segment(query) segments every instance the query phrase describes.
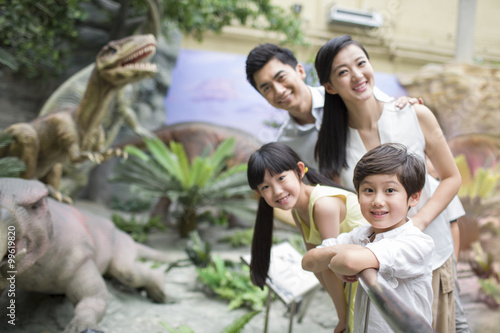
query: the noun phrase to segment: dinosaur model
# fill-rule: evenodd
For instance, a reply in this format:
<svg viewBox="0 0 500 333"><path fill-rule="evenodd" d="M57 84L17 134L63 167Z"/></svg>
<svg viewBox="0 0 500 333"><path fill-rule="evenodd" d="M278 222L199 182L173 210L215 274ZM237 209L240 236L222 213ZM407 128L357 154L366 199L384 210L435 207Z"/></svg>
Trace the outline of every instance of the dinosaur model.
<svg viewBox="0 0 500 333"><path fill-rule="evenodd" d="M83 97L79 105L74 109L65 109L38 117L28 123L17 123L8 127L4 132L13 136L15 141L8 146L0 149L0 157L9 156L15 156L21 159L26 165L26 170L20 177L27 179L38 179L49 185L51 190L59 188L63 162L80 163L87 160L99 163L122 152L113 148L105 151L100 150L105 139L101 123L116 92L126 85L153 76L157 73L156 65L145 62L152 57L156 50L156 38L152 35L137 35L110 42L102 48L96 58L95 66L90 77Z"/></svg>
<svg viewBox="0 0 500 333"><path fill-rule="evenodd" d="M125 285L134 288L144 288L150 298L156 302L165 302L166 296L163 283L164 275L162 270L150 268L151 264L138 261L139 257L165 262L169 259L161 252L137 243L127 234L116 228L110 220L80 211L74 207L57 201L49 197L46 185L36 180L26 180L19 178L0 178L0 255L3 259L0 263L0 291L7 289L3 297L8 297L10 289L14 294L16 288L29 291L51 294L64 294L74 305L74 315L64 331L68 333L75 333L94 328L105 314L108 300L108 291L102 274L109 275Z"/></svg>
<svg viewBox="0 0 500 333"><path fill-rule="evenodd" d="M131 130L138 136L152 137L152 132L140 123L135 110L137 103L150 98L152 86L163 86L162 75L158 75L152 80L142 82L145 84L129 84L124 86L116 92L108 106L103 106L108 109L102 111L105 115L102 121L102 127L105 134L105 140L100 148L101 151L107 149L112 145L124 126ZM92 63L71 76L60 85L50 96L43 105L38 116L43 116L67 108L76 108L82 100L89 78L95 67L95 63ZM90 161L86 161L81 163L75 164L68 162L63 164L62 174L59 186L59 190L73 198L77 196L82 188L87 185L90 172L96 165ZM146 0L148 7L148 15L143 17L143 21L140 26L136 28L134 34L153 34L157 40L157 48L161 49L161 44L165 43L164 38L161 33L161 21L162 5L160 0ZM105 2L98 3L105 10L110 10ZM161 63L161 57L155 57L153 61Z"/></svg>

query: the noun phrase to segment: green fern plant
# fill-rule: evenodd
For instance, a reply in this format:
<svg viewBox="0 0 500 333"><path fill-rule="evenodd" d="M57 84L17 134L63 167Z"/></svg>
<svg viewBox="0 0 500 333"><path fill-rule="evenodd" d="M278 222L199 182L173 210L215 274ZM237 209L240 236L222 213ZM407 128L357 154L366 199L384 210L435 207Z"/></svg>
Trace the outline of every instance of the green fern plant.
<svg viewBox="0 0 500 333"><path fill-rule="evenodd" d="M268 291L266 286L263 290L253 285L250 279L249 269L247 265L223 261L219 256L214 256L213 261L210 265L204 268L197 268L198 278L209 290L222 299L229 300L228 307L230 310L242 307L248 307L255 311L260 311L264 306Z"/></svg>
<svg viewBox="0 0 500 333"><path fill-rule="evenodd" d="M220 333L240 333L241 331L251 319L261 312L259 311L253 311L246 313L239 317L228 326L225 327ZM166 328L169 333L195 333L191 328L185 325L180 326L176 328L174 328L163 322L159 323L165 328Z"/></svg>
<svg viewBox="0 0 500 333"><path fill-rule="evenodd" d="M123 231L127 233L136 241L141 243L145 243L147 241L149 232L154 228L163 231L166 229L164 225L161 222L159 217L155 217L151 218L146 222L137 220L134 214L128 219L116 213L113 213L111 218L116 227Z"/></svg>
<svg viewBox="0 0 500 333"><path fill-rule="evenodd" d="M16 157L7 156L0 158L0 177L19 177L23 171L24 172L26 167L24 162ZM0 155L2 155L1 151L3 147L7 147L13 140L12 136L4 133L5 134L0 134Z"/></svg>
<svg viewBox="0 0 500 333"><path fill-rule="evenodd" d="M212 155L203 154L190 161L182 144L171 141L168 148L159 138L149 139L145 138L144 141L149 152L145 152L134 146L126 146L125 151L129 154L129 158L118 164L112 177L111 181L131 184L144 195L155 197L167 197L173 202L177 202L182 209L179 220L179 229L181 237L187 237L191 231L197 230L197 216L209 208L233 214L246 219L251 219L255 216L256 202L251 198L253 194L248 185L246 177L246 163L227 168L227 160L234 155L235 139L231 138L224 141L219 145Z"/></svg>

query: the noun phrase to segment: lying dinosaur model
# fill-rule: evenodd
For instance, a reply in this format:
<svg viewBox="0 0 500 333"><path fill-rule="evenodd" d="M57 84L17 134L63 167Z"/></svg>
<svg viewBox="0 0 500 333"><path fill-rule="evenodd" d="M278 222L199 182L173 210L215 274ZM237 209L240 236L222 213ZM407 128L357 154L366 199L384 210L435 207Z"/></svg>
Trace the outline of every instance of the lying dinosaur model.
<svg viewBox="0 0 500 333"><path fill-rule="evenodd" d="M79 163L88 160L99 163L122 152L112 149L104 151L100 150L105 140L101 122L107 111L111 100L117 91L126 85L153 76L157 73L156 65L145 62L156 52L156 40L153 35L138 35L110 42L100 51L96 58L96 63L89 80L82 100L76 109L66 109L38 117L29 123L17 123L8 127L4 132L13 135L15 142L6 147L0 148L0 157L9 156L15 156L21 159L26 165L26 170L20 177L27 179L38 179L55 189L59 188L63 162Z"/></svg>
<svg viewBox="0 0 500 333"><path fill-rule="evenodd" d="M117 229L110 220L82 212L71 206L57 201L49 197L46 186L39 181L16 178L0 178L0 255L3 259L0 263L0 291L19 288L23 290L51 294L65 294L74 305L74 316L65 329L67 333L78 333L89 328L94 328L103 317L106 311L108 299L108 291L102 275L106 274L115 278L126 286L145 289L149 297L156 302L164 302L166 298L163 282L163 271L150 268L150 264L137 261L140 257L164 262L168 260L163 253L134 242L129 235ZM4 298L10 293L6 292Z"/></svg>

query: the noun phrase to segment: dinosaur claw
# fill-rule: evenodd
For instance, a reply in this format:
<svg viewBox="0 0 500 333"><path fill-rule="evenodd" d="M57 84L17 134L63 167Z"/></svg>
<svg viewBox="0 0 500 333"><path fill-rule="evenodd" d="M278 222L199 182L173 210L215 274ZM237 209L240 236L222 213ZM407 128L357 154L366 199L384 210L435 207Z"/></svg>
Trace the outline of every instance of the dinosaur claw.
<svg viewBox="0 0 500 333"><path fill-rule="evenodd" d="M54 196L57 201L62 202L63 202L63 197L61 193L60 192L56 192L55 194L54 192Z"/></svg>

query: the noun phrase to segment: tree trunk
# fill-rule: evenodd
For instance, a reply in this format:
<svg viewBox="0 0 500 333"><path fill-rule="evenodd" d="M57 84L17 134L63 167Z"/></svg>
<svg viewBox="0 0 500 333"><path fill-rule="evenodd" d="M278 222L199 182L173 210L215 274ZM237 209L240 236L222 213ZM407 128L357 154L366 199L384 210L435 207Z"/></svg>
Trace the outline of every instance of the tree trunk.
<svg viewBox="0 0 500 333"><path fill-rule="evenodd" d="M187 206L184 208L184 212L180 219L179 224L179 228L180 236L183 238L189 237L188 236L191 231L197 230L197 218L196 211L195 207Z"/></svg>

